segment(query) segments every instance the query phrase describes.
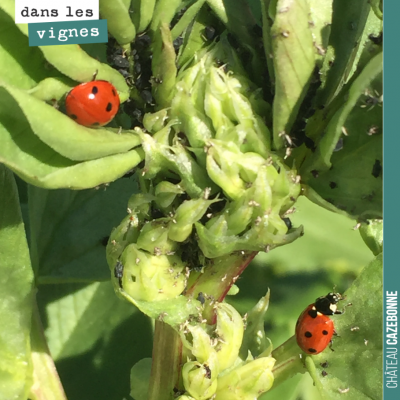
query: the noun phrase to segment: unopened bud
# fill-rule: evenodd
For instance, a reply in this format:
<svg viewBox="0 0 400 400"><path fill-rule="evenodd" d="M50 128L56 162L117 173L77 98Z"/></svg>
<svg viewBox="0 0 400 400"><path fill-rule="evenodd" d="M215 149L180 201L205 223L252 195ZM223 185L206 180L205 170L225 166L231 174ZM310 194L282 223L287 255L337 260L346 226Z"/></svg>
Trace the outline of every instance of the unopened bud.
<svg viewBox="0 0 400 400"><path fill-rule="evenodd" d="M272 387L274 380L272 369L276 361L271 357L262 357L245 363L232 370L225 375L218 379L218 388L217 388L215 400L231 400L256 399L263 393L267 391Z"/></svg>
<svg viewBox="0 0 400 400"><path fill-rule="evenodd" d="M126 293L136 300L155 301L164 300L174 298L180 295L185 287L184 265L178 256L174 255L162 255L156 256L143 251L139 250L136 244L129 244L121 256L121 261L124 266L124 274L122 280L122 285Z"/></svg>
<svg viewBox="0 0 400 400"><path fill-rule="evenodd" d="M242 342L244 327L242 318L235 308L226 303L219 303L216 307L217 321L216 332L218 339L218 343L216 347L217 354L221 371L232 366L237 359Z"/></svg>

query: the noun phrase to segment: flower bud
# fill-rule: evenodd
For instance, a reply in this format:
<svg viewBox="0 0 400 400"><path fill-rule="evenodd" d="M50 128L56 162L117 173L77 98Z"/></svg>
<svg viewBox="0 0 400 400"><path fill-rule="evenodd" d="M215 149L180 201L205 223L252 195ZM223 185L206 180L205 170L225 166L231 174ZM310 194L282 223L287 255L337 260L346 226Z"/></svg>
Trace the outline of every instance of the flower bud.
<svg viewBox="0 0 400 400"><path fill-rule="evenodd" d="M143 125L147 131L151 133L155 133L159 131L164 127L165 123L165 122L168 118L168 113L167 109L163 109L154 113L146 113L143 118Z"/></svg>
<svg viewBox="0 0 400 400"><path fill-rule="evenodd" d="M244 326L242 318L238 312L230 305L226 303L218 303L216 307L217 321L216 332L219 341L216 347L217 355L219 362L219 366L221 371L232 366L238 357L243 338Z"/></svg>
<svg viewBox="0 0 400 400"><path fill-rule="evenodd" d="M225 375L218 379L218 385L215 400L252 400L257 398L263 393L267 391L272 387L274 379L272 369L276 361L271 357L263 357L250 361L248 361L230 371Z"/></svg>
<svg viewBox="0 0 400 400"><path fill-rule="evenodd" d="M156 199L155 200L158 206L164 209L166 209L171 206L177 195L185 193L179 184L173 184L167 181L159 182L155 188L155 195Z"/></svg>
<svg viewBox="0 0 400 400"><path fill-rule="evenodd" d="M193 224L202 218L207 209L210 205L219 200L205 200L201 198L200 199L188 200L183 202L178 208L174 216L173 221L170 225L168 234L169 238L177 242L182 242L188 238L191 233L193 228Z"/></svg>
<svg viewBox="0 0 400 400"><path fill-rule="evenodd" d="M113 271L118 259L128 244L136 242L137 238L139 234L139 221L136 214L130 214L124 218L117 228L114 228L111 234L107 245L106 252L106 256L109 267Z"/></svg>
<svg viewBox="0 0 400 400"><path fill-rule="evenodd" d="M188 326L187 328L190 332L192 336L192 343L188 342L185 336L182 337L184 345L189 349L194 357L196 357L196 361L189 361L182 367L182 375L185 388L187 392L197 400L200 399L207 399L215 393L217 386L217 379L220 369L217 354L211 343L211 339L208 334L201 326L197 325L198 326Z"/></svg>
<svg viewBox="0 0 400 400"><path fill-rule="evenodd" d="M253 357L257 357L267 349L270 345L270 341L266 338L264 328L264 319L269 303L270 292L268 290L267 294L259 300L257 304L247 313L247 327L244 332L244 336L240 352L242 359L248 354L249 350Z"/></svg>
<svg viewBox="0 0 400 400"><path fill-rule="evenodd" d="M125 291L129 295L135 300L156 301L164 300L174 298L180 295L185 288L186 280L184 272L185 266L177 255L163 255L155 256L143 251L139 250L137 244L129 244L124 251L121 257L121 261L124 266L124 273L122 279L122 285Z"/></svg>
<svg viewBox="0 0 400 400"><path fill-rule="evenodd" d="M142 228L136 243L138 248L145 250L152 254L157 255L166 254L174 252L177 248L177 243L173 241L168 238L168 230L169 232L168 224L170 221L170 219L164 218L162 219L158 219L151 222L147 222Z"/></svg>
<svg viewBox="0 0 400 400"><path fill-rule="evenodd" d="M197 400L205 400L210 399L210 397L214 395L217 389L217 379L212 379L212 373L209 368L206 364L203 365L198 362L187 362L182 369L182 373L184 386L186 391Z"/></svg>
<svg viewBox="0 0 400 400"><path fill-rule="evenodd" d="M145 217L149 215L149 211L151 206L151 202L154 200L154 196L150 194L144 193L138 193L131 196L128 202L128 207L132 212L136 214L140 222L144 221Z"/></svg>

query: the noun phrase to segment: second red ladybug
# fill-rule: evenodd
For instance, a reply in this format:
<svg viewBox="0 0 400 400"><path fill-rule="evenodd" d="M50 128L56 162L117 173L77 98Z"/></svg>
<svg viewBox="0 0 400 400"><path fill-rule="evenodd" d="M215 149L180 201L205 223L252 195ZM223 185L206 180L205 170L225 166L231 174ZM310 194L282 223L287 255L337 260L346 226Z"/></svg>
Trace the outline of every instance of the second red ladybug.
<svg viewBox="0 0 400 400"><path fill-rule="evenodd" d="M67 115L81 125L91 127L98 127L108 124L114 117L119 110L120 100L116 88L109 82L102 80L98 80L81 84L75 87L67 94L65 102L66 111Z"/></svg>
<svg viewBox="0 0 400 400"><path fill-rule="evenodd" d="M301 314L296 324L296 339L299 346L306 354L317 354L323 351L331 341L333 334L335 333L333 321L329 317L329 315L341 314L344 312L337 310L337 303L344 298L338 293L329 293L325 296L319 297L314 303L309 305Z"/></svg>

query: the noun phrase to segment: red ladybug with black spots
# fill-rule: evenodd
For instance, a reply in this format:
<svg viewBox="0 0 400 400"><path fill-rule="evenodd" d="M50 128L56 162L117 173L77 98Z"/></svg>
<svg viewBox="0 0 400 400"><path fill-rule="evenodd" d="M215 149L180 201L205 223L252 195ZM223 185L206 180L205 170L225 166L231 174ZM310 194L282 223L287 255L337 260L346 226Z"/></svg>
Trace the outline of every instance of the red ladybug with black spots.
<svg viewBox="0 0 400 400"><path fill-rule="evenodd" d="M81 125L89 127L99 127L108 124L114 117L118 111L120 103L119 95L116 89L110 82L102 80L93 80L93 81L81 84L75 87L67 94L65 102L66 111L67 115Z"/></svg>
<svg viewBox="0 0 400 400"><path fill-rule="evenodd" d="M338 293L331 293L318 298L314 303L309 305L302 313L296 323L296 339L299 346L305 353L314 355L323 351L331 341L332 337L335 333L334 325L333 321L328 317L331 315L344 313L341 311L337 310L337 303L344 298Z"/></svg>

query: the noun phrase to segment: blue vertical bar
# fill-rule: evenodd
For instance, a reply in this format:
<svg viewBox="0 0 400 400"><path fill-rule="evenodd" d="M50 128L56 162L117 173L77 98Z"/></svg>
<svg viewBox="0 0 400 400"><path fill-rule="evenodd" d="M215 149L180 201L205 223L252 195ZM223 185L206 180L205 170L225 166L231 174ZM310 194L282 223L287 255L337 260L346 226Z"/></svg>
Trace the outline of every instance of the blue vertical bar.
<svg viewBox="0 0 400 400"><path fill-rule="evenodd" d="M400 400L400 381L398 380L399 354L400 345L398 331L399 324L398 303L400 292L400 268L398 228L400 224L400 214L399 210L400 198L400 48L399 44L400 32L400 2L396 0L385 0L384 15L384 143L384 242L384 317L383 323L384 331L383 384L384 400Z"/></svg>

